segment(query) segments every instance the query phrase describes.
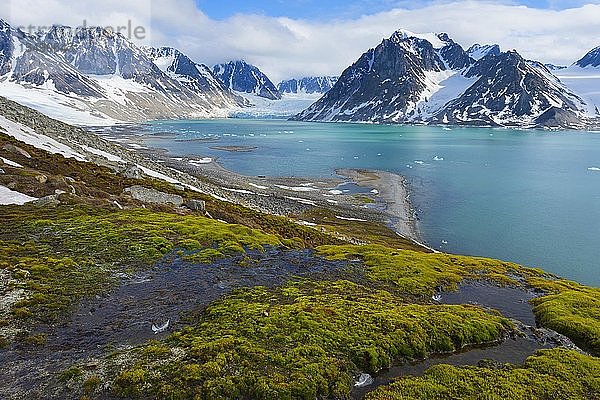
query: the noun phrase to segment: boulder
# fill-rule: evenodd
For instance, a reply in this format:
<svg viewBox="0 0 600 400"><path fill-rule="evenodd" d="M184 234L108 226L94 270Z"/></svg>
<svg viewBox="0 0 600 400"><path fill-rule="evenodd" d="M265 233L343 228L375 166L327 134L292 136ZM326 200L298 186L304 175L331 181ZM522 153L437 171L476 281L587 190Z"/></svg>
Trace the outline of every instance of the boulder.
<svg viewBox="0 0 600 400"><path fill-rule="evenodd" d="M60 200L58 199L59 195L59 194L55 194L53 195L49 195L41 198L37 200L30 202L33 204L39 207L51 207L56 206L60 204Z"/></svg>
<svg viewBox="0 0 600 400"><path fill-rule="evenodd" d="M3 146L3 150L10 152L14 154L18 154L27 158L31 158L31 155L27 152L21 148L11 144L6 144Z"/></svg>
<svg viewBox="0 0 600 400"><path fill-rule="evenodd" d="M136 186L129 187L124 190L124 192L128 193L136 200L147 203L158 204L172 204L176 206L181 206L184 202L182 197L178 195L162 192L154 189L143 187L144 186L134 185Z"/></svg>
<svg viewBox="0 0 600 400"><path fill-rule="evenodd" d="M204 212L206 208L205 205L205 201L201 200L196 200L192 199L185 202L185 206L190 210Z"/></svg>

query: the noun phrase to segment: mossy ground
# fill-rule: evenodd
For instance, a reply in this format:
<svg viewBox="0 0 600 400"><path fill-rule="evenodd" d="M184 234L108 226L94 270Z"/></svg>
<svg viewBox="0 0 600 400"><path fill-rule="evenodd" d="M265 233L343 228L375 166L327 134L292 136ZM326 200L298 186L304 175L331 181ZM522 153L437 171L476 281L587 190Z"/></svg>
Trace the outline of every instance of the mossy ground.
<svg viewBox="0 0 600 400"><path fill-rule="evenodd" d="M320 208L315 208L305 212L297 218L316 224L325 231L333 235L349 238L363 243L384 245L393 248L398 248L426 252L432 251L418 244L411 240L402 237L384 224L380 222L346 220L337 218L335 213L331 210Z"/></svg>
<svg viewBox="0 0 600 400"><path fill-rule="evenodd" d="M185 258L193 262L207 263L219 257L251 249L262 249L265 245L293 248L304 247L301 239L285 239L240 225L228 224L196 215L185 215L141 209L121 210L80 206L64 206L42 210L34 206L3 207L3 229L0 233L0 268L11 273L13 280L13 289L24 289L29 295L13 305L12 316L22 321L33 320L48 322L54 321L76 301L84 296L108 290L115 281L114 274L147 267L174 250L181 250Z"/></svg>
<svg viewBox="0 0 600 400"><path fill-rule="evenodd" d="M574 351L562 349L541 350L528 358L523 365L506 365L495 368L465 367L455 367L447 365L438 365L427 370L422 377L410 377L402 378L388 386L382 387L367 395L368 400L434 399L439 400L461 399L518 400L551 399L588 400L600 398L600 359L580 354Z"/></svg>
<svg viewBox="0 0 600 400"><path fill-rule="evenodd" d="M489 313L478 307L409 304L386 291L372 289L347 281L324 282L300 281L271 290L260 287L239 291L209 307L197 325L173 334L161 344L153 343L138 349L138 360L135 366L128 368L117 377L114 387L117 394L142 398L153 397L224 399L238 398L279 399L348 398L352 383L351 376L360 371L374 372L398 360L423 358L432 352L451 352L470 344L497 341L511 326L509 321L494 313Z"/></svg>
<svg viewBox="0 0 600 400"><path fill-rule="evenodd" d="M512 326L504 317L478 307L433 305L430 296L438 290L453 290L462 279L483 279L503 285L528 285L549 293L533 301L539 322L572 338L581 346L597 354L600 346L599 290L556 279L540 271L494 260L441 254L424 254L419 246L401 238L379 223L338 220L330 211L316 209L301 217L318 222L326 232L298 225L286 218L267 215L196 193L179 190L164 182L126 179L105 168L49 154L0 134L0 145L11 142L32 154L31 158L11 154L7 157L25 166L21 169L13 168L0 177L0 184L15 183L15 189L38 197L73 188L77 194L56 208L1 206L0 259L3 292L18 294L0 321L0 328L57 322L83 297L111 289L118 281L115 275L150 266L174 250L191 262L205 263L232 253L269 246L317 248L322 256L333 259L360 260L365 276L355 281L302 280L269 289L261 287L239 290L212 304L188 327L161 341L154 341L104 360L111 374L89 373L74 365L58 377L64 386L80 385L79 394L92 397L107 390L124 397L185 398L347 398L354 374L361 371L373 372L395 361L425 357L432 352L452 352L468 344L486 343L500 339ZM373 398L482 398L472 391L482 389L488 398L598 398L598 359L556 349L530 358L523 366L498 369L437 366L421 378L410 378L376 392ZM128 208L141 205L123 196L123 188L137 184L206 201L208 213L228 224L165 206L119 210L111 202L116 199ZM46 335L23 330L22 342L34 346L44 346ZM344 245L340 237L352 238L369 245ZM35 178L41 172L49 178L43 185ZM9 346L10 340L0 336L0 347Z"/></svg>

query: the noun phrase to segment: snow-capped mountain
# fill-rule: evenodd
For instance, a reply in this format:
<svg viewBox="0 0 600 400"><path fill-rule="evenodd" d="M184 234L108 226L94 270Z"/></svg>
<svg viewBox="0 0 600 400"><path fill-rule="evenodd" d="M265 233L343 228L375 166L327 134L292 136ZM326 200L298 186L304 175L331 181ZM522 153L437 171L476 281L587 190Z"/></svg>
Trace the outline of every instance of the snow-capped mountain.
<svg viewBox="0 0 600 400"><path fill-rule="evenodd" d="M354 64L344 71L335 86L319 100L293 119L311 121L342 121L388 123L428 123L471 124L497 126L523 126L580 127L587 115L587 107L579 97L560 82L549 70L539 63L527 62L515 51L500 53L491 45L485 56L478 60L473 58L445 34L416 35L406 31L397 31L389 39L385 39L376 47L367 51Z"/></svg>
<svg viewBox="0 0 600 400"><path fill-rule="evenodd" d="M600 46L595 48L590 51L583 57L575 63L575 65L582 68L591 67L600 67Z"/></svg>
<svg viewBox="0 0 600 400"><path fill-rule="evenodd" d="M259 70L256 66L249 64L242 60L239 60L213 66L213 73L223 84L227 88L236 92L252 94L261 97L273 100L281 99L281 95L275 86L267 76Z"/></svg>
<svg viewBox="0 0 600 400"><path fill-rule="evenodd" d="M62 26L54 26L49 31L31 35L10 27L8 23L0 20L0 93L9 98L42 111L49 115L69 122L83 124L105 124L117 122L133 122L159 118L207 117L227 114L225 110L243 105L242 101L209 77L195 85L191 85L160 69L146 51L136 46L120 34L100 28L73 29Z"/></svg>
<svg viewBox="0 0 600 400"><path fill-rule="evenodd" d="M222 98L225 107L232 103L242 103L246 100L239 96L235 96L231 91L224 86L222 82L213 75L209 67L203 64L194 62L187 56L176 49L171 47L167 47L153 48L149 47L144 49L148 56L160 70L190 89L194 91L209 94L217 98Z"/></svg>
<svg viewBox="0 0 600 400"><path fill-rule="evenodd" d="M479 60L489 54L495 55L499 55L501 52L500 48L497 44L491 45L486 45L474 44L466 51L469 56L475 60Z"/></svg>
<svg viewBox="0 0 600 400"><path fill-rule="evenodd" d="M320 77L305 77L298 79L293 79L281 81L278 85L279 92L283 94L289 93L298 94L323 94L330 90L334 86L338 79L338 77L332 76L324 76Z"/></svg>
<svg viewBox="0 0 600 400"><path fill-rule="evenodd" d="M475 78L475 82L457 98L450 101L434 116L433 121L456 124L481 125L550 126L554 127L579 125L585 105L579 97L565 88L541 63L525 61L516 51L508 51L497 55L489 54L472 65L463 75L467 78Z"/></svg>

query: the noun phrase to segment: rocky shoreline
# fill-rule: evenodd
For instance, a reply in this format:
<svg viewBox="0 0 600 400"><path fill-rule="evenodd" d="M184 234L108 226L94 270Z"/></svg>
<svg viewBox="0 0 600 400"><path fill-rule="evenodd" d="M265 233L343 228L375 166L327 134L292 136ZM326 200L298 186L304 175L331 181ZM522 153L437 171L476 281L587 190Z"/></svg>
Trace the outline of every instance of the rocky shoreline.
<svg viewBox="0 0 600 400"><path fill-rule="evenodd" d="M410 201L410 191L406 177L385 171L358 169L339 169L335 171L339 178L315 179L304 177L287 177L247 176L226 169L217 160L200 155L174 156L165 149L147 147L139 135L139 131L133 129L134 135L125 130L108 130L96 132L126 148L172 170L180 171L201 181L209 193L255 210L275 215L294 216L299 217L312 208L323 208L331 210L340 220L382 222L402 237L422 246L420 234L417 227L414 209ZM310 225L314 221L299 221ZM352 190L354 186L365 190Z"/></svg>

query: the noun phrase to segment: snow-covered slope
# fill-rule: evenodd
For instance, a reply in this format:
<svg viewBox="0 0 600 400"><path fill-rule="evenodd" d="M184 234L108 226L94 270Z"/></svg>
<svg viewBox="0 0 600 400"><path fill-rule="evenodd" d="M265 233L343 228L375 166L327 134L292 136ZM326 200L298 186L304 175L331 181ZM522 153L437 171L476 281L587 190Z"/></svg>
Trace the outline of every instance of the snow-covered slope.
<svg viewBox="0 0 600 400"><path fill-rule="evenodd" d="M577 93L583 98L587 105L588 112L600 118L600 46L593 49L570 67L561 69L554 72L559 79L570 89Z"/></svg>
<svg viewBox="0 0 600 400"><path fill-rule="evenodd" d="M213 73L221 82L228 89L238 92L246 93L273 100L281 99L281 95L275 86L267 76L256 66L249 64L242 60L237 61L231 61L227 63L215 65L213 68Z"/></svg>
<svg viewBox="0 0 600 400"><path fill-rule="evenodd" d="M582 97L585 102L586 102L589 113L600 115L600 67L590 67L582 68L576 65L574 65L568 68L555 71L556 76L570 89Z"/></svg>
<svg viewBox="0 0 600 400"><path fill-rule="evenodd" d="M227 114L225 109L242 105L235 96L204 74L205 81L185 82L160 69L146 51L137 47L121 35L100 28L74 29L62 26L54 26L49 31L30 35L12 27L0 19L0 94L37 109L53 117L72 123L90 125L103 125L118 122L135 122L160 118L208 117ZM199 77L204 72L198 68Z"/></svg>
<svg viewBox="0 0 600 400"><path fill-rule="evenodd" d="M489 54L498 55L501 53L500 47L497 45L485 45L475 44L466 51L468 55L475 60L479 60Z"/></svg>
<svg viewBox="0 0 600 400"><path fill-rule="evenodd" d="M8 204L21 205L38 199L37 198L26 195L10 189L4 186L0 185L0 205L10 205Z"/></svg>

